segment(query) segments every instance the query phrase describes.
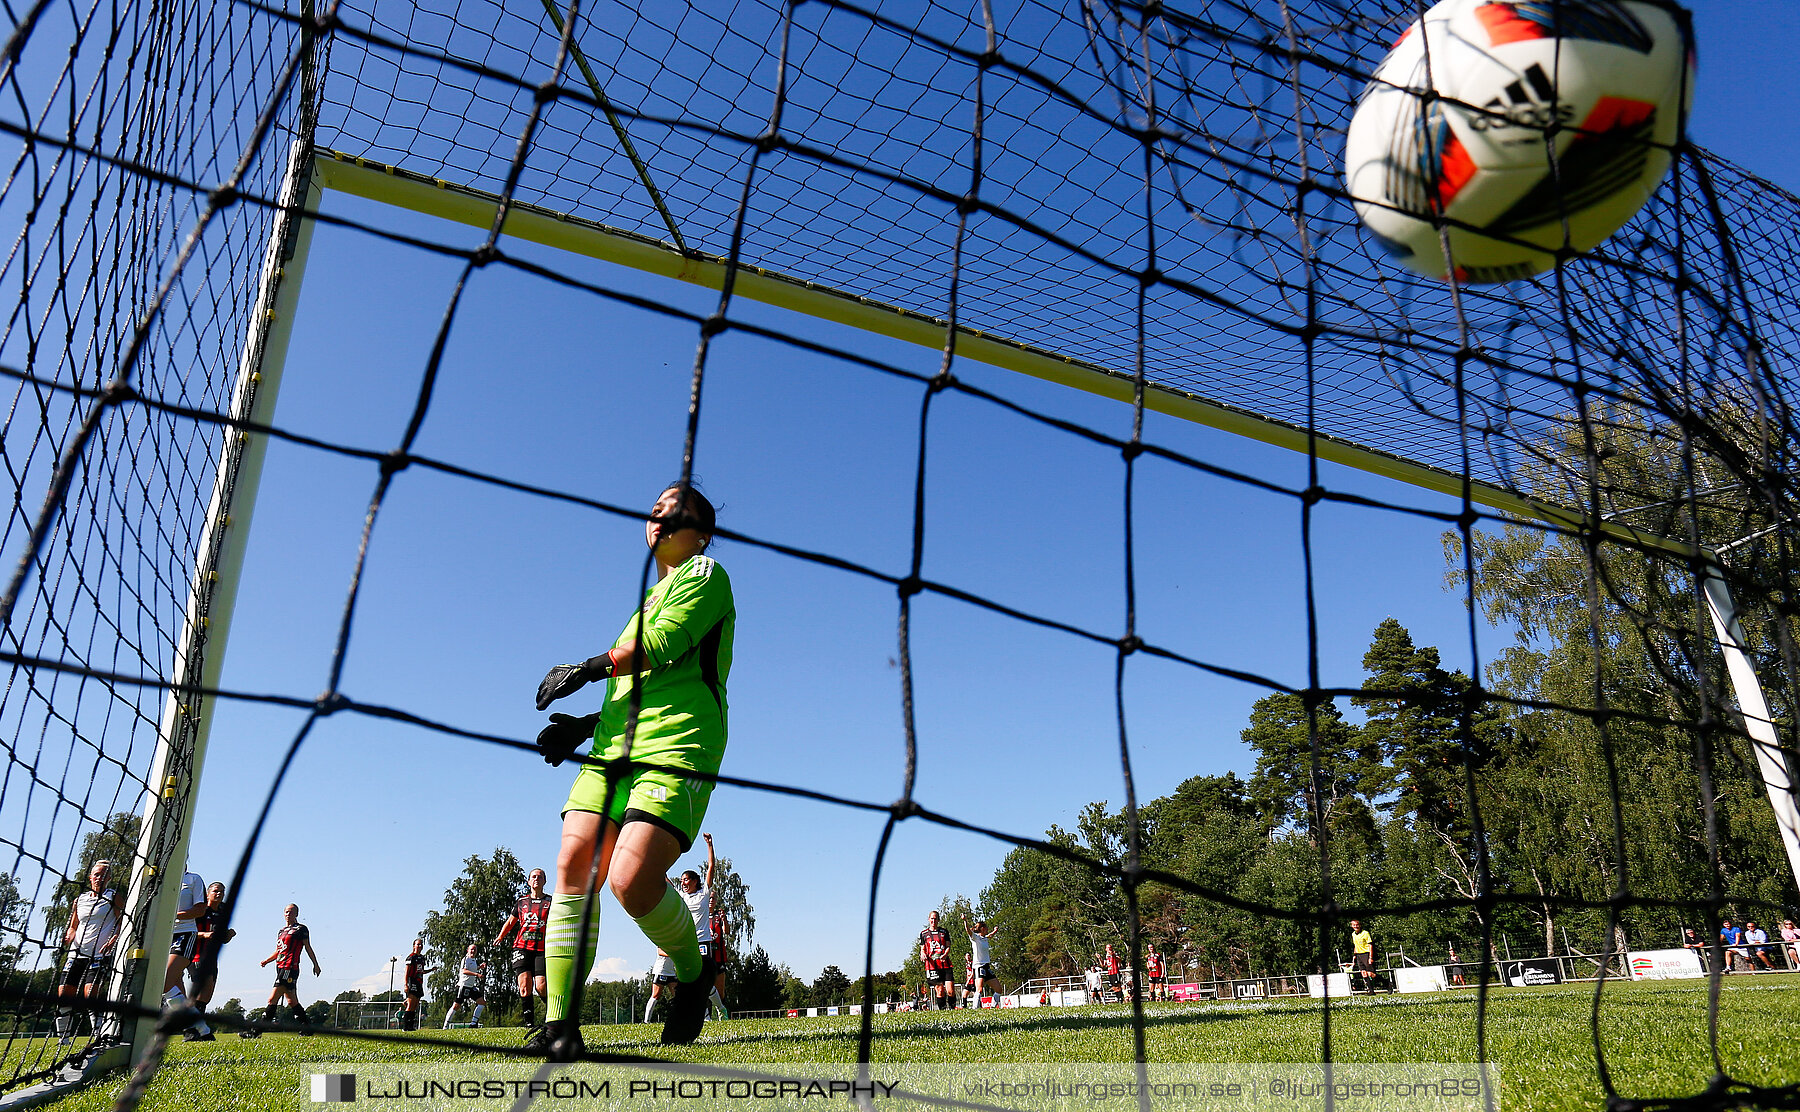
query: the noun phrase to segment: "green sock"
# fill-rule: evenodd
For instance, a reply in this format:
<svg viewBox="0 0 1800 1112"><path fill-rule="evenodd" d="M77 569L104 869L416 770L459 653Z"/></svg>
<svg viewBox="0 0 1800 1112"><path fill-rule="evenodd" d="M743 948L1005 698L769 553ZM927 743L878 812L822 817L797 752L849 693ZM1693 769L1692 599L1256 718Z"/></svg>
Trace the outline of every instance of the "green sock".
<svg viewBox="0 0 1800 1112"><path fill-rule="evenodd" d="M584 975L596 951L600 922L600 903L598 894L594 897L585 960L578 962L576 952L581 933L583 894L552 894L545 935L546 1022L558 1021L564 1017L578 964Z"/></svg>
<svg viewBox="0 0 1800 1112"><path fill-rule="evenodd" d="M671 959L680 981L691 981L701 974L704 962L700 952L692 914L673 886L667 886L663 898L651 912L635 921L646 936Z"/></svg>

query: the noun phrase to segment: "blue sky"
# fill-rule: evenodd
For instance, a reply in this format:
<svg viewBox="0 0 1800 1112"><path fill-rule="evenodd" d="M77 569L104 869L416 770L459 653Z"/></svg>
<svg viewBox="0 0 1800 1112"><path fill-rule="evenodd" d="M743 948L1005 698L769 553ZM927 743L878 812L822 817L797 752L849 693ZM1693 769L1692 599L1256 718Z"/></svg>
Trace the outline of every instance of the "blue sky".
<svg viewBox="0 0 1800 1112"><path fill-rule="evenodd" d="M316 727L280 796L238 907L239 940L224 953L219 998L266 999L265 956L287 901L299 903L326 973L302 986L308 1001L354 986L378 988L466 857L507 845L526 867L552 867L569 772L520 753L348 714ZM639 523L412 469L397 477L375 532L342 687L346 694L469 728L528 740L540 726L529 698L546 666L598 652L633 606L644 557ZM692 327L492 267L472 279L417 452L479 470L645 508L677 470L695 340ZM919 387L738 333L725 334L710 358L696 470L729 528L904 573L908 554ZM914 605L920 801L973 822L1034 836L1096 799L1122 802L1110 649L924 595ZM733 575L739 611L728 773L882 803L898 797L904 773L894 593L878 583L723 541L714 553ZM1117 455L952 393L933 404L925 575L1032 612L1112 633L1123 623L1121 464ZM1300 684L1307 678L1298 503L1146 459L1137 485L1140 634L1192 657ZM344 231L321 229L311 253L276 424L314 437L384 450L398 442L456 270L442 260ZM276 443L270 450L222 682L227 689L309 696L321 691L375 471L370 465ZM728 787L717 792L705 825L750 885L760 943L809 980L827 963L860 973L878 815ZM1411 514L1324 506L1314 520L1322 682L1353 686L1373 626L1391 615L1464 670L1474 661L1459 597L1444 590L1439 527ZM1698 141L1790 189L1800 189L1791 123L1775 130L1800 14L1777 0L1710 3L1697 12L1701 67L1691 128ZM1237 734L1261 689L1140 656L1127 670L1127 721L1140 800L1165 793L1187 776L1251 768ZM208 880L226 877L300 714L224 701L216 712L190 861ZM926 912L944 893L978 894L1009 847L910 821L892 844L877 908L876 969L897 968ZM1151 441L1291 488L1305 485L1305 458L1151 414ZM1124 437L1129 408L964 361L957 374L1021 404ZM936 354L738 303L742 317L930 374ZM712 294L542 250L519 252L602 285L706 313ZM602 974L641 974L653 950L608 898L600 946ZM472 247L479 233L333 196L332 212ZM1432 495L1335 469L1326 484L1400 505L1454 509ZM1505 639L1484 629L1477 648L1485 662Z"/></svg>

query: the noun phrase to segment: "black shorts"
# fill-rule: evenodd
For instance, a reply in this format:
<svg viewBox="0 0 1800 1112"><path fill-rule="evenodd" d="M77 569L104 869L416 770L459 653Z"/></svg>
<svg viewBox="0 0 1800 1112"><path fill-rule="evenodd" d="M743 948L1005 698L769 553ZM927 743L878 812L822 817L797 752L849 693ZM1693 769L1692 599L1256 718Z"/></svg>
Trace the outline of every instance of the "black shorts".
<svg viewBox="0 0 1800 1112"><path fill-rule="evenodd" d="M423 981L407 981L404 987L403 993L406 997L413 998L422 998L425 994Z"/></svg>
<svg viewBox="0 0 1800 1112"><path fill-rule="evenodd" d="M1148 979L1148 983L1154 986L1161 986L1165 981L1165 977L1160 975L1151 975Z"/></svg>
<svg viewBox="0 0 1800 1112"><path fill-rule="evenodd" d="M974 976L977 983L984 980L996 979L991 963L982 963L975 966Z"/></svg>
<svg viewBox="0 0 1800 1112"><path fill-rule="evenodd" d="M926 979L928 985L949 984L954 984L953 972L947 968L928 968L926 972Z"/></svg>
<svg viewBox="0 0 1800 1112"><path fill-rule="evenodd" d="M511 953L510 963L511 971L515 976L528 974L538 977L546 976L546 960L545 951L539 950L514 949Z"/></svg>
<svg viewBox="0 0 1800 1112"><path fill-rule="evenodd" d="M58 986L94 986L106 975L109 965L107 957L90 958L72 954L67 960L57 982Z"/></svg>
<svg viewBox="0 0 1800 1112"><path fill-rule="evenodd" d="M1375 966L1374 955L1370 952L1353 954L1353 968L1358 971L1374 972Z"/></svg>
<svg viewBox="0 0 1800 1112"><path fill-rule="evenodd" d="M298 964L285 967L277 964L275 971L274 987L292 990L297 989L300 970Z"/></svg>
<svg viewBox="0 0 1800 1112"><path fill-rule="evenodd" d="M458 989L453 1002L459 1004L466 1001L480 1002L484 1000L485 994L482 986L463 987Z"/></svg>
<svg viewBox="0 0 1800 1112"><path fill-rule="evenodd" d="M198 930L175 933L172 937L169 953L172 956L179 956L186 961L192 961L198 938Z"/></svg>

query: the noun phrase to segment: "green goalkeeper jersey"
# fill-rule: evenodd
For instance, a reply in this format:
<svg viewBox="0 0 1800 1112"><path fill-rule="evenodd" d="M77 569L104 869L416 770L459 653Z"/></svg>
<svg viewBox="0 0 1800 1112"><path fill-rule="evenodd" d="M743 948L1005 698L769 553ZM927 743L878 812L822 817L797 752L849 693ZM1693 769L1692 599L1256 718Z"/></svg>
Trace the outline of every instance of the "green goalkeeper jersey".
<svg viewBox="0 0 1800 1112"><path fill-rule="evenodd" d="M728 740L726 682L732 661L735 609L729 578L717 561L703 554L693 556L650 589L642 606L642 622L635 613L614 643L614 648L635 638L651 670L634 676L622 675L611 678L591 752L602 760L625 756L625 741L635 690L641 692L636 728L630 748L630 757L707 773L718 772Z"/></svg>

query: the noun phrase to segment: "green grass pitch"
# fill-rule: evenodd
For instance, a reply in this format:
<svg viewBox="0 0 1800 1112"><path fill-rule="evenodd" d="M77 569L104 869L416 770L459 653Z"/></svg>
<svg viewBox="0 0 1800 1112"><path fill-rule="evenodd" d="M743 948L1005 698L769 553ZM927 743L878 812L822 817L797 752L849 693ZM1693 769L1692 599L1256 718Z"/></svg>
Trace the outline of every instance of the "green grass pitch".
<svg viewBox="0 0 1800 1112"><path fill-rule="evenodd" d="M156 1112L201 1112L215 1108L318 1109L309 1099L308 1074L355 1071L358 1063L489 1059L477 1047L459 1051L413 1045L403 1035L388 1043L276 1033L254 1041L223 1035L216 1043L174 1044L142 1107ZM1113 1005L1081 1008L949 1012L876 1016L876 1061L973 1062L1125 1062L1133 1055L1129 1008ZM1503 1109L1596 1109L1603 1105L1590 1030L1591 984L1492 991L1487 1007L1487 1058L1501 1066ZM1703 1089L1713 1072L1707 1037L1707 985L1705 981L1610 982L1600 1009L1603 1045L1615 1085L1623 1095L1639 1098L1691 1094ZM1301 1062L1318 1060L1323 1008L1303 998L1259 1003L1154 1004L1148 1008L1148 1058L1166 1062ZM1331 1022L1333 1058L1348 1062L1447 1062L1476 1060L1476 993L1472 990L1410 996L1363 997L1334 1003ZM708 1063L842 1062L855 1058L858 1020L841 1017L713 1022L695 1046L677 1049L656 1046L654 1025L592 1026L583 1030L590 1050ZM1729 978L1720 986L1719 1049L1725 1068L1738 1078L1763 1085L1800 1080L1800 1042L1793 1039L1794 1017L1800 1014L1800 974ZM48 1106L62 1112L108 1109L124 1078L121 1072ZM495 1048L519 1045L519 1029L456 1031L457 1038Z"/></svg>

